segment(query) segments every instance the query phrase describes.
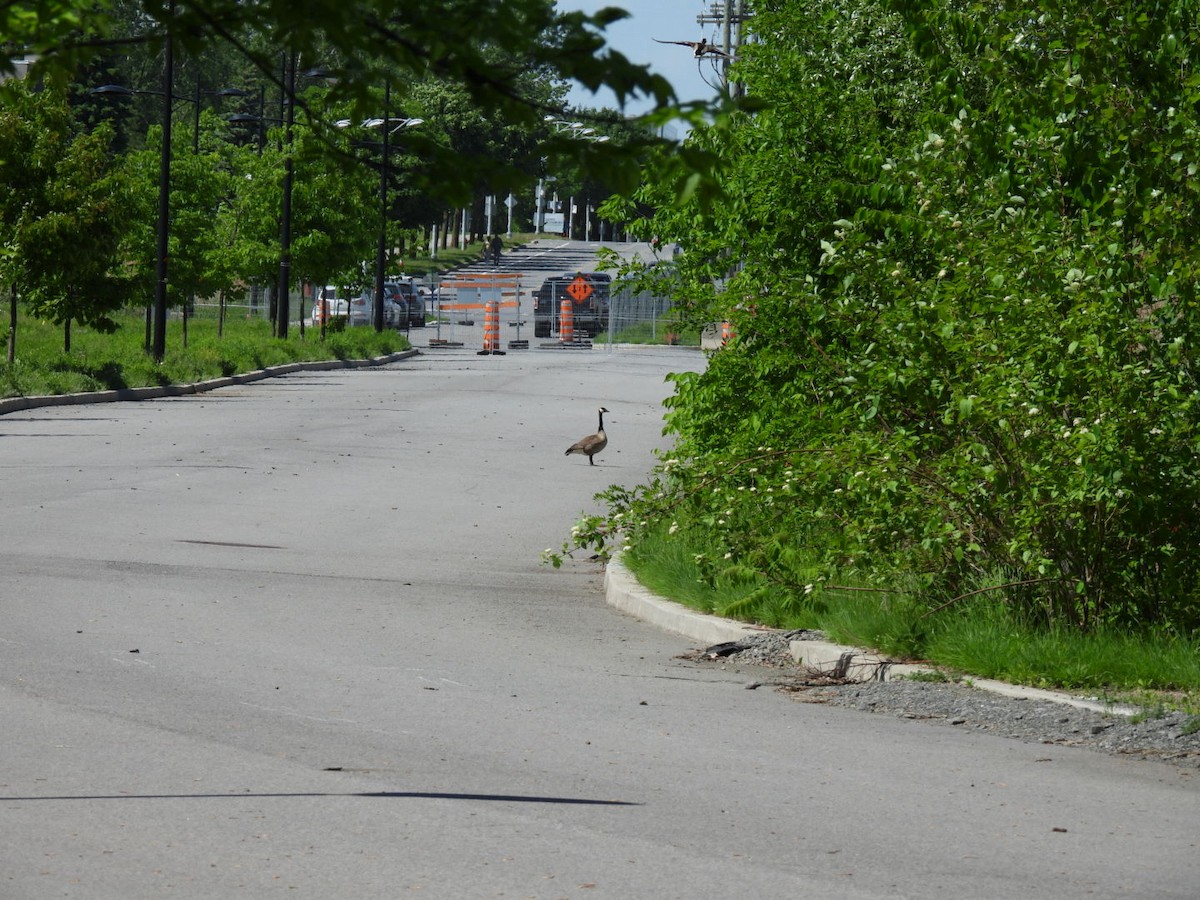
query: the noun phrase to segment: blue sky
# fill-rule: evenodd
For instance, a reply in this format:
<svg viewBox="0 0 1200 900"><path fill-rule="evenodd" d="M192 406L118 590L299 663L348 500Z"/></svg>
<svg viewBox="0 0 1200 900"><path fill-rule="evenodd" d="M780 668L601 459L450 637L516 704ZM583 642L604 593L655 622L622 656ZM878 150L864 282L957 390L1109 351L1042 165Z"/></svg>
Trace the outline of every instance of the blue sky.
<svg viewBox="0 0 1200 900"><path fill-rule="evenodd" d="M608 44L635 62L649 65L671 82L681 101L709 99L716 93L704 80L702 72L716 83L715 75L710 62L704 61L700 70L688 47L657 44L653 39L694 41L706 36L711 41L719 37L717 25L698 25L697 17L711 8L713 0L557 0L558 10L591 12L610 6L624 8L631 16L611 26L605 33ZM576 87L568 98L571 104L589 106L617 106L611 93L594 94ZM627 115L643 112L649 104L632 102L626 108Z"/></svg>

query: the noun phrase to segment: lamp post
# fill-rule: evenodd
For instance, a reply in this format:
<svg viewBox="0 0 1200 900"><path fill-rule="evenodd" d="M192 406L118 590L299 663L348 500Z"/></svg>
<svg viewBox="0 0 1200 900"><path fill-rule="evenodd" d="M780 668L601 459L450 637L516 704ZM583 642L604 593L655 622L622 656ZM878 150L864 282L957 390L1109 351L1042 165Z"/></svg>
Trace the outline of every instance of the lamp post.
<svg viewBox="0 0 1200 900"><path fill-rule="evenodd" d="M226 121L233 125L246 126L253 125L256 130L257 153L261 157L265 148L266 132L266 124L270 122L281 125L282 120L272 118L265 116L265 90L260 87L258 97L258 113L237 113L227 116ZM273 333L276 327L276 317L268 315ZM268 296L272 298L277 297L276 286L271 286ZM268 309L273 306L272 301L268 300ZM303 318L301 318L300 326L303 334Z"/></svg>
<svg viewBox="0 0 1200 900"><path fill-rule="evenodd" d="M155 295L155 311L152 340L152 357L156 363L161 363L165 355L169 249L169 213L173 85L174 81L173 38L168 28L165 36L162 120L162 147L160 157L159 204L157 231L157 257ZM170 7L171 19L175 18L175 5L173 1Z"/></svg>
<svg viewBox="0 0 1200 900"><path fill-rule="evenodd" d="M291 209L294 167L292 153L295 101L296 69L299 57L295 50L288 53L285 81L285 94L286 98L284 172L281 213L280 238L281 255L276 307L277 321L277 338L287 338L289 311L289 290L291 279Z"/></svg>
<svg viewBox="0 0 1200 900"><path fill-rule="evenodd" d="M198 79L194 99L174 96L173 40L169 32L165 35L163 73L163 89L159 91L133 89L122 85L108 84L91 89L93 95L126 97L136 95L152 95L162 97L162 146L160 154L158 217L156 229L156 269L153 314L148 322L146 346L155 361L161 363L165 354L167 308L169 272L170 201L170 175L172 156L172 125L174 100L181 100L195 104L193 152L198 154L201 87ZM208 93L224 97L245 95L234 88ZM186 309L185 305L184 343L186 347Z"/></svg>
<svg viewBox="0 0 1200 900"><path fill-rule="evenodd" d="M553 129L555 134L570 131L572 137L596 143L603 143L610 140L610 136L596 134L594 128L587 126L582 122L559 119L552 115L545 115L542 120ZM543 180L539 178L538 187L538 221L534 227L539 231L544 230L544 195ZM574 210L574 199L572 196L566 219L568 240L572 237L572 222ZM554 181L553 177L548 177L544 180Z"/></svg>
<svg viewBox="0 0 1200 900"><path fill-rule="evenodd" d="M163 89L159 91L143 91L112 84L92 88L91 94L102 95L129 96L136 94L150 94L162 97L162 145L160 157L158 216L156 231L156 266L154 302L148 346L156 363L161 363L165 354L169 248L171 137L174 69L172 37L168 29L164 39ZM170 7L173 16L175 6L173 2Z"/></svg>
<svg viewBox="0 0 1200 900"><path fill-rule="evenodd" d="M295 91L298 77L315 80L330 79L330 73L320 69L311 69L298 74L298 52L290 51L284 55L282 66L282 90L280 96L280 117L276 119L264 115L265 93L259 90L258 114L240 113L229 116L227 122L242 125L255 124L258 128L258 149L260 156L265 146L265 124L271 122L284 126L284 133L280 149L283 156L284 171L280 215L280 274L273 293L275 298L272 327L277 338L287 338L290 313L292 202L294 175L294 163L292 154L295 120ZM299 321L301 337L304 333L304 321L302 315Z"/></svg>
<svg viewBox="0 0 1200 900"><path fill-rule="evenodd" d="M391 85L389 77L385 82L385 89L383 115L381 127L382 147L380 190L380 219L376 258L374 303L373 304L373 325L376 332L381 333L384 327L384 287L386 243L386 230L388 207L387 181L389 164L390 108ZM408 312L406 308L405 313L406 328L408 321Z"/></svg>
<svg viewBox="0 0 1200 900"><path fill-rule="evenodd" d="M247 92L234 88L226 88L215 91L202 91L201 79L197 76L193 101L194 107L193 134L193 156L199 156L199 143L202 96L213 96L219 98L242 97L247 96ZM182 346L186 349L188 345L188 321L195 298L194 283L182 307Z"/></svg>
<svg viewBox="0 0 1200 900"><path fill-rule="evenodd" d="M383 117L368 119L362 123L362 127L371 128L380 127L382 132L379 199L380 203L380 218L375 261L375 286L372 313L373 328L378 332L382 332L384 325L384 292L387 239L389 159L390 149L390 135L403 128L420 125L425 120L414 117L404 117L394 118L390 116L390 79L385 82L384 113ZM348 128L352 123L348 120L340 120L335 123L338 128Z"/></svg>

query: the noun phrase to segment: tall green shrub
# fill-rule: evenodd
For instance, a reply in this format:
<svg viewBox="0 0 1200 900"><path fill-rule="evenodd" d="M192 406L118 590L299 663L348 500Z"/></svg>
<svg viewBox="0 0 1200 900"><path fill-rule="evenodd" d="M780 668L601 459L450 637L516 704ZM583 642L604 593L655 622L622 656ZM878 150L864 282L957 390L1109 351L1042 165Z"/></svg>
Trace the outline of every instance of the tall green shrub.
<svg viewBox="0 0 1200 900"><path fill-rule="evenodd" d="M684 239L681 299L698 319L730 318L739 338L701 374L679 377L669 424L680 438L676 457L622 521L682 515L724 543L723 566L755 571L800 603L814 603L828 580L917 584L927 605L939 608L979 589L1030 621L1078 627L1161 625L1190 633L1200 625L1197 462L1196 303L1198 44L1196 3L1094 3L828 2L755 4L757 43L745 47L735 73L769 108L692 140L720 155L726 196L712 211L666 206L646 228Z"/></svg>

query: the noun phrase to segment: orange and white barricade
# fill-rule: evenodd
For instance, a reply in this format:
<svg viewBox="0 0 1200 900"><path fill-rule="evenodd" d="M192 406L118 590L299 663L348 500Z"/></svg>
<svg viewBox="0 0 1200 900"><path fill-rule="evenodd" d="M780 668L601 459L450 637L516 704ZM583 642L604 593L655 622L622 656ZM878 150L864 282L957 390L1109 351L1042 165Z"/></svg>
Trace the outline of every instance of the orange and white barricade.
<svg viewBox="0 0 1200 900"><path fill-rule="evenodd" d="M568 298L563 298L560 304L560 341L563 343L572 343L574 339L573 316L573 304L572 300Z"/></svg>
<svg viewBox="0 0 1200 900"><path fill-rule="evenodd" d="M499 301L491 300L485 303L484 314L484 328L483 349L485 353L496 353L500 348L499 317Z"/></svg>

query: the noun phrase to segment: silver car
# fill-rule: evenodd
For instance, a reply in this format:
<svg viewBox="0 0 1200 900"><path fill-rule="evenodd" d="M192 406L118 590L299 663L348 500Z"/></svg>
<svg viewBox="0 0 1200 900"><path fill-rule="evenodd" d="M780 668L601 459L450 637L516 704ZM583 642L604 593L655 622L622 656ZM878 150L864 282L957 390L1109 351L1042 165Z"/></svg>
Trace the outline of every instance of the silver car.
<svg viewBox="0 0 1200 900"><path fill-rule="evenodd" d="M367 290L350 299L349 325L354 326L372 325L374 321L374 290ZM395 329L403 327L405 312L399 304L392 299L385 286L385 290L383 299L384 327Z"/></svg>

